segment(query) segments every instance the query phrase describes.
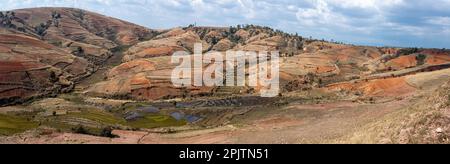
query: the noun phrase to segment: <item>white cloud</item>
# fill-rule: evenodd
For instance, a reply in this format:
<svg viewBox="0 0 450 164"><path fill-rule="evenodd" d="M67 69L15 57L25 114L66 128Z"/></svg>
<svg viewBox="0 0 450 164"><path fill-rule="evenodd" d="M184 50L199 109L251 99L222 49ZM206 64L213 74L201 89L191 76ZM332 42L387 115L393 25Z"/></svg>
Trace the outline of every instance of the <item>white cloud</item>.
<svg viewBox="0 0 450 164"><path fill-rule="evenodd" d="M384 44L393 43L404 46L409 46L412 42L425 43L421 46L432 46L436 43L440 46L444 45L448 47L450 43L449 39L444 39L440 42L435 39L450 38L449 28L450 24L450 0L435 0L431 2L427 0L304 0L300 1L296 0L20 0L0 0L0 10L8 10L20 8L51 6L60 6L81 8L123 19L153 28L168 28L178 26L185 26L192 23L211 26L227 26L239 24L256 24L269 26L290 32L297 32L302 35L335 40L364 44L374 44L378 45L380 41ZM433 39L433 45L425 41L431 38Z"/></svg>
<svg viewBox="0 0 450 164"><path fill-rule="evenodd" d="M372 9L381 10L385 7L395 6L401 4L405 2L402 0L328 0L326 1L333 5L340 6L346 8L355 8Z"/></svg>
<svg viewBox="0 0 450 164"><path fill-rule="evenodd" d="M299 8L296 14L298 20L301 24L309 26L328 25L334 25L341 26L345 25L346 21L347 21L345 17L342 15L338 13L332 11L332 10L327 3L323 0L319 0L314 3L314 8Z"/></svg>
<svg viewBox="0 0 450 164"><path fill-rule="evenodd" d="M426 21L427 22L431 24L443 26L450 26L450 17L428 17Z"/></svg>

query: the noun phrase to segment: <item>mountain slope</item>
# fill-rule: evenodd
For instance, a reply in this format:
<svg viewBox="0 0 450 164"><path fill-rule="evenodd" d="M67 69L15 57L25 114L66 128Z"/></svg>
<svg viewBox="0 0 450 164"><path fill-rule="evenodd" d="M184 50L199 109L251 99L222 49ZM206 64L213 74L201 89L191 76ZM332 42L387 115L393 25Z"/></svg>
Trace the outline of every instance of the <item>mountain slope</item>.
<svg viewBox="0 0 450 164"><path fill-rule="evenodd" d="M94 68L86 59L74 56L67 51L38 39L24 35L0 30L0 105L17 102L39 96L50 94L56 94L62 91L68 91L73 86L75 81L87 76L93 72Z"/></svg>

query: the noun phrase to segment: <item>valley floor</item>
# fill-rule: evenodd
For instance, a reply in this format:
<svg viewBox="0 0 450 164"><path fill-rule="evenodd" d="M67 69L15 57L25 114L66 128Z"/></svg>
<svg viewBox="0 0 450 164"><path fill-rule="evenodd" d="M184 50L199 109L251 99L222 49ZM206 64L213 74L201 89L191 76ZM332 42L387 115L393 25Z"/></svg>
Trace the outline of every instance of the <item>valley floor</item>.
<svg viewBox="0 0 450 164"><path fill-rule="evenodd" d="M49 130L33 130L13 136L0 138L0 143L93 143L158 144L166 143L170 144L187 143L202 144L235 143L254 143L258 144L269 143L283 144L288 143L360 143L357 140L345 139L367 125L380 120L392 113L406 109L417 101L417 97L410 96L403 98L399 98L372 103L367 103L350 101L320 102L310 102L306 103L302 100L294 101L281 107L274 106L253 108L252 110L243 114L235 116L226 124L208 128L200 128L193 125L188 125L176 128L178 131L169 133L157 129L136 131L122 130L115 130L111 133L119 137L115 138L96 137L96 136L63 132L56 132ZM380 140L366 141L362 143L378 143L382 142L386 143L395 142L388 139L390 138L385 138Z"/></svg>

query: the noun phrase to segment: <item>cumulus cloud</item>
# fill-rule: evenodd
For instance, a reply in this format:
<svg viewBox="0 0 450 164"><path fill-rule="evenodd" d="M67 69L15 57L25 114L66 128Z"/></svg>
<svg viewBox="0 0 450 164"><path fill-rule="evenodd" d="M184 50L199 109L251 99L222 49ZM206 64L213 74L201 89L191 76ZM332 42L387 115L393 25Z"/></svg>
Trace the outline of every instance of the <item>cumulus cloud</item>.
<svg viewBox="0 0 450 164"><path fill-rule="evenodd" d="M357 44L401 46L432 47L440 48L445 47L450 48L450 0L436 0L432 1L422 0L288 0L24 0L20 1L14 0L3 0L0 10L8 10L20 8L51 6L58 6L82 8L126 20L152 28L167 28L186 25L194 23L205 26L227 26L239 24L258 24L272 27L293 33L298 33L306 37L310 36L320 39L332 39Z"/></svg>

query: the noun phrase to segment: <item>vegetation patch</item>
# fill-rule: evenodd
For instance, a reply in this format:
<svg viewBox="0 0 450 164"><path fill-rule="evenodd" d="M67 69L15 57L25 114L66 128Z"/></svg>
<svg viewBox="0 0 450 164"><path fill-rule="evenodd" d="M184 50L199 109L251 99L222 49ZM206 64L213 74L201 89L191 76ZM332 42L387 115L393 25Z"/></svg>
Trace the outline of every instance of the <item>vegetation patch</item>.
<svg viewBox="0 0 450 164"><path fill-rule="evenodd" d="M115 125L124 124L125 122L125 120L114 115L110 113L104 112L97 109L92 109L94 110L83 110L82 112L76 113L70 113L66 116L77 118L82 118L97 122L97 123L102 124L111 125Z"/></svg>
<svg viewBox="0 0 450 164"><path fill-rule="evenodd" d="M416 56L417 64L420 65L424 65L426 61L427 57L428 56L423 54L419 54L417 55Z"/></svg>
<svg viewBox="0 0 450 164"><path fill-rule="evenodd" d="M128 125L134 128L143 128L141 129L149 128L166 127L177 126L181 126L186 125L186 121L182 120L179 121L169 116L163 115L148 115L134 121L131 121L127 123Z"/></svg>

